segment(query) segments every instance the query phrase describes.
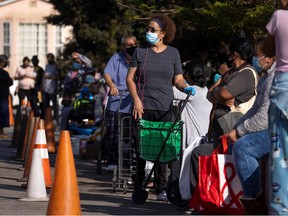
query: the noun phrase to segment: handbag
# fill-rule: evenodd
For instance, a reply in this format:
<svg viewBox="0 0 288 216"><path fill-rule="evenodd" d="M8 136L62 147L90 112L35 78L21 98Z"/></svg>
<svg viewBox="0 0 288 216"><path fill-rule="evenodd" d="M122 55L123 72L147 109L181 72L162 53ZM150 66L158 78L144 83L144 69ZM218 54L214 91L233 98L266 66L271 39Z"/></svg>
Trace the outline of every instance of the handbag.
<svg viewBox="0 0 288 216"><path fill-rule="evenodd" d="M255 92L253 96L246 102L239 104L236 108L236 106L229 107L231 111L220 117L217 120L224 133L224 134L230 132L239 119L252 107L256 98L257 92L257 86L258 82L256 72L251 68L245 68L239 71L240 72L246 69L250 69L253 73L255 82Z"/></svg>
<svg viewBox="0 0 288 216"><path fill-rule="evenodd" d="M210 156L199 156L199 177L197 186L196 186L191 200L189 206L197 211L202 214L244 214L244 209L240 203L239 198L243 193L240 181L236 173L233 161L232 155L227 155L228 149L226 136L222 136L222 144L217 147ZM220 154L219 148L223 146L223 150Z"/></svg>

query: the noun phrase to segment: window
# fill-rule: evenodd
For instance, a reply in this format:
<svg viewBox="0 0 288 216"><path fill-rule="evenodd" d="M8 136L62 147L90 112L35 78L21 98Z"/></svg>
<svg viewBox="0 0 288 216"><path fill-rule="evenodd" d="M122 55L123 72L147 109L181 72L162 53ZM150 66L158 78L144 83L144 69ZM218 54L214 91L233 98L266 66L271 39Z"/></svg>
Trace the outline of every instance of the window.
<svg viewBox="0 0 288 216"><path fill-rule="evenodd" d="M38 55L39 58L44 57L47 53L47 26L46 24L26 23L20 23L19 26L19 50L19 56L21 61L24 56L28 56L30 58L34 55Z"/></svg>
<svg viewBox="0 0 288 216"><path fill-rule="evenodd" d="M8 56L10 56L10 23L8 23L4 22L3 25L3 53Z"/></svg>
<svg viewBox="0 0 288 216"><path fill-rule="evenodd" d="M55 52L56 56L58 56L62 53L63 49L62 51L63 46L62 41L62 30L61 26L56 26L55 31Z"/></svg>

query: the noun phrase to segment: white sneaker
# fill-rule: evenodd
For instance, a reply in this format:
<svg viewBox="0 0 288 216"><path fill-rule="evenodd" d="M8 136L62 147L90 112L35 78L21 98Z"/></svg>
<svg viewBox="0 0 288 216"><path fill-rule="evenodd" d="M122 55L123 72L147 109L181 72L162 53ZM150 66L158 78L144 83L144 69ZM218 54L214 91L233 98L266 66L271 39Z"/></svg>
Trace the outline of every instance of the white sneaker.
<svg viewBox="0 0 288 216"><path fill-rule="evenodd" d="M163 192L157 195L157 200L160 201L168 202L169 201L167 197L166 191L163 191Z"/></svg>

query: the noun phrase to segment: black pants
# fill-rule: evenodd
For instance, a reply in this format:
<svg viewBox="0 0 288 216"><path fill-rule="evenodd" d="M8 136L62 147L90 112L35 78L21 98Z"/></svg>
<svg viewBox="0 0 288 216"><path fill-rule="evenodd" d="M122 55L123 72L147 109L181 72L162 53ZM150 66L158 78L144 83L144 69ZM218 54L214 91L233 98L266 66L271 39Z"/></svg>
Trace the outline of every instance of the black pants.
<svg viewBox="0 0 288 216"><path fill-rule="evenodd" d="M32 109L34 112L35 116L39 116L39 110L37 106L37 96L34 89L29 89L27 90L21 89L18 90L19 103L21 106L21 102L25 97L26 96L28 100L31 104Z"/></svg>
<svg viewBox="0 0 288 216"><path fill-rule="evenodd" d="M199 156L207 156L211 155L214 149L213 146L213 144L201 144L193 149L191 155L192 174L192 179L190 180L194 183L192 185L194 189L198 181L199 171Z"/></svg>
<svg viewBox="0 0 288 216"><path fill-rule="evenodd" d="M50 105L50 101L51 99L53 104L52 108L54 113L53 112L54 116L53 114L53 119L58 121L58 116L59 118L58 114L59 110L58 112L57 94L56 93L52 94L47 93L43 91L42 93L43 105L43 112L41 117L44 119L45 119L46 111L49 106L50 106L49 103Z"/></svg>
<svg viewBox="0 0 288 216"><path fill-rule="evenodd" d="M145 178L145 170L146 160L142 159L140 156L138 139L137 138L137 123L134 119L133 124L134 143L136 144L135 149L136 147L136 173L134 185L134 190L139 190L143 188L143 182ZM166 190L167 184L167 164L157 163L155 163L154 178L154 183L156 187L156 193L158 194ZM144 113L142 119L156 122L159 121L165 122L170 121L174 121L174 116L172 111L147 110L144 110Z"/></svg>

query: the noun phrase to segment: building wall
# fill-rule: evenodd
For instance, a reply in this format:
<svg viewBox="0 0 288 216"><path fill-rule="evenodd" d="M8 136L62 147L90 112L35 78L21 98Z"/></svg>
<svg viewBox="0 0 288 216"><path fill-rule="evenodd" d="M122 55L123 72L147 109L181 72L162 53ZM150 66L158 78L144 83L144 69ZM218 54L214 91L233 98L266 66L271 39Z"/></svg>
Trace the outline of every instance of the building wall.
<svg viewBox="0 0 288 216"><path fill-rule="evenodd" d="M8 70L11 77L13 78L17 67L22 63L23 56L21 54L20 46L24 45L26 44L20 44L20 38L21 33L19 31L27 26L32 25L36 26L40 24L47 26L47 32L45 41L46 53L41 52L41 54L37 48L35 51L27 51L29 59L34 55L38 55L40 62L40 66L45 67L46 61L46 54L50 52L57 55L56 50L60 46L64 47L64 43L65 44L72 40L72 27L67 27L61 28L61 44L56 44L56 31L58 27L46 23L45 17L57 12L55 12L52 5L46 1L40 0L0 0L0 54L4 53L3 45L4 41L3 23L9 23L10 29L10 48L9 65ZM15 86L17 83L13 85L11 92L13 93ZM38 37L35 35L31 35L31 38ZM28 40L30 38L25 38Z"/></svg>

